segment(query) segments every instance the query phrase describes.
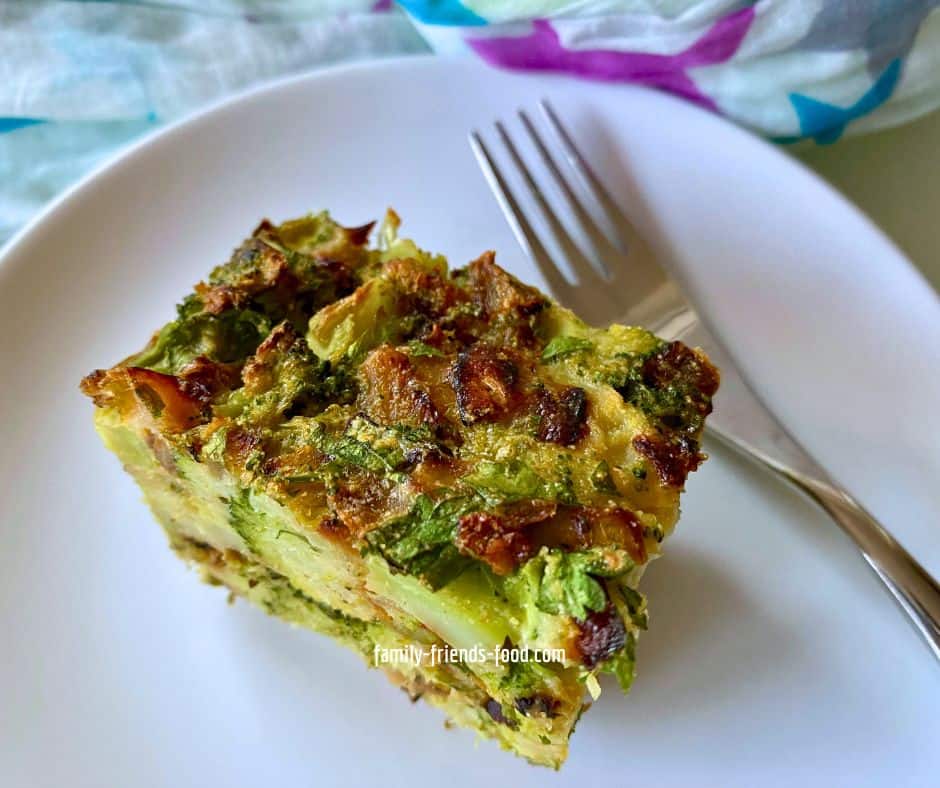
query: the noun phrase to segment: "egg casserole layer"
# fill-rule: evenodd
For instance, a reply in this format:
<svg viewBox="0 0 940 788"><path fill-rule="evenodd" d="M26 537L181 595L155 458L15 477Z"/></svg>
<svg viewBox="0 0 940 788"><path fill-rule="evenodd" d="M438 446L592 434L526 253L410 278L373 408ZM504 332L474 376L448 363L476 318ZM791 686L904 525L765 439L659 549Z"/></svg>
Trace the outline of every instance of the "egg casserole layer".
<svg viewBox="0 0 940 788"><path fill-rule="evenodd" d="M626 692L634 679L636 638L647 623L646 601L636 588L641 575L675 525L685 477L701 463L700 438L719 374L701 352L634 327L595 328L498 267L489 251L462 269L448 271L446 261L397 236L398 218L390 212L370 249L371 226L345 229L323 213L275 225L267 221L177 307L177 318L158 331L143 350L112 367L89 374L80 386L94 401L97 430L139 485L175 551L205 575L283 619L331 636L355 650L409 693L441 707L452 721L477 730L534 763L558 767L567 755L568 739L589 695L597 696L597 673L612 673Z"/></svg>

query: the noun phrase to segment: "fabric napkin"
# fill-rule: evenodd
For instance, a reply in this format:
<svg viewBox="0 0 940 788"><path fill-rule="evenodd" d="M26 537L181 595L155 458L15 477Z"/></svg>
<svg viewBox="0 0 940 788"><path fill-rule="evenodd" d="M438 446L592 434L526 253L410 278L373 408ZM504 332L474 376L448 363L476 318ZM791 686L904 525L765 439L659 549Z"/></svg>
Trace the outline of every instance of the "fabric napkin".
<svg viewBox="0 0 940 788"><path fill-rule="evenodd" d="M940 106L940 0L463 0L377 0L195 0L160 3L0 0L0 242L9 236L49 200L103 158L141 134L231 92L274 77L342 61L435 51L480 58L498 68L566 74L585 79L641 84L670 92L784 143L808 138L825 145L846 134L901 123Z"/></svg>

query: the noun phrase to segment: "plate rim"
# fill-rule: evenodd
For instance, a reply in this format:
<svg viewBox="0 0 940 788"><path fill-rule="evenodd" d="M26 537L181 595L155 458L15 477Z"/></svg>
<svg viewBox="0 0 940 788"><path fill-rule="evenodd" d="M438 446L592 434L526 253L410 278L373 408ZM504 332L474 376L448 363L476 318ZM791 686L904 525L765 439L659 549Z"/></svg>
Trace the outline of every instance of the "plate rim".
<svg viewBox="0 0 940 788"><path fill-rule="evenodd" d="M198 124L214 114L245 101L307 82L316 84L333 79L342 80L346 74L372 71L381 74L376 66L382 65L391 70L391 61L399 62L410 69L439 68L440 64L431 67L429 62L443 60L434 56L407 57L361 63L341 64L334 67L296 74L268 81L213 102L197 112L191 113L163 127L150 131L105 159L79 180L55 198L12 237L9 242L0 249L0 267L10 271L9 276L25 275L35 282L36 274L25 269L23 262L31 257L21 253L20 244L48 244L51 236L45 234L52 228L60 239L62 230L53 223L66 212L89 198L88 191L100 187L99 180L105 180L125 166L137 166L131 161L134 156L147 156L147 146L158 144L163 140L163 135L171 135L183 129L190 129L189 124ZM880 237L886 244L883 252L893 249L917 274L921 273L907 257L893 242L870 218L803 163L786 154L786 152L747 131L719 117L712 119L718 121L726 133L730 131L732 136L728 138L731 144L736 140L746 143L748 138L759 146L763 143L772 149L771 155L778 154L789 160L790 165L796 165L796 170L790 170L795 175L800 168L808 175L807 188L811 188L813 179L826 188L849 209L845 218L852 218L854 208L854 220L862 219L861 228L868 222L868 230L877 233L870 238L874 242ZM626 86L629 91L640 91L645 95L658 92L657 100L664 98L675 106L680 105L688 107L687 102L660 92L637 86ZM496 750L488 747L486 758L492 760L493 768L506 769L516 765L516 761L495 760ZM781 778L794 777L794 773L787 772L778 763L770 774ZM666 776L668 782L673 779L680 782L684 772L670 770ZM583 741L582 752L592 752L591 741ZM885 265L887 275L902 271ZM753 777L753 771L742 770L740 777ZM568 766L568 774L581 774L573 770L574 764ZM4 286L4 274L0 270L0 287ZM911 652L915 651L913 644L904 647ZM715 776L720 772L708 770L707 774ZM760 174L760 179L767 185L768 179ZM822 192L818 192L820 201L826 199ZM833 208L839 208L838 203L827 203ZM474 757L473 752L468 749L467 758ZM933 291L925 280L928 293ZM677 552L675 545L672 549L673 558ZM23 259L14 260L10 258L18 255ZM192 584L193 577L188 577L187 583ZM474 69L479 66L469 61ZM743 132L736 138L734 132ZM421 65L417 64L418 60L425 62ZM755 147L755 156L760 154ZM483 71L490 67L482 66ZM202 593L206 589L197 589Z"/></svg>

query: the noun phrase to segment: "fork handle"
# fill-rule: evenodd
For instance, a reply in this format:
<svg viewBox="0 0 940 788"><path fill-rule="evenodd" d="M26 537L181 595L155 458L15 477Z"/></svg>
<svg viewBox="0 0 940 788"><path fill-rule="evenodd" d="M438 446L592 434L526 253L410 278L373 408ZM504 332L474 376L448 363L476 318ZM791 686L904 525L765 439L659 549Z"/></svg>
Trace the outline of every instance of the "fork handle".
<svg viewBox="0 0 940 788"><path fill-rule="evenodd" d="M820 505L853 541L863 556L904 610L936 658L940 661L940 586L916 559L867 511L845 491L833 483L793 474L784 476Z"/></svg>
<svg viewBox="0 0 940 788"><path fill-rule="evenodd" d="M940 662L940 585L894 537L846 491L832 479L830 475L786 429L766 407L721 345L700 322L687 320L681 338L688 343L708 348L709 354L721 370L722 384L718 396L722 397L706 428L707 432L796 487L819 505L854 543L915 626L936 659Z"/></svg>
<svg viewBox="0 0 940 788"><path fill-rule="evenodd" d="M714 432L726 443L799 489L824 510L856 545L865 559L907 615L936 659L940 661L940 585L924 568L883 526L848 493L840 487L820 468L811 476L795 470L745 446L718 431Z"/></svg>

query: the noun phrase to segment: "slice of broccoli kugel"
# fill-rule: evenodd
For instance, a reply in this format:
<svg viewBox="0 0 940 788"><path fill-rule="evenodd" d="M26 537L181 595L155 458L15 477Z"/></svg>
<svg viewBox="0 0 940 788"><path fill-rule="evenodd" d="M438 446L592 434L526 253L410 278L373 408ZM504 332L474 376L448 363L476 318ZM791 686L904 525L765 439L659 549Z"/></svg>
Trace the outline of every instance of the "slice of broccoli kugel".
<svg viewBox="0 0 940 788"><path fill-rule="evenodd" d="M390 211L375 249L366 246L371 226L344 229L323 213L274 226L267 221L179 305L177 318L157 332L141 352L84 378L81 387L94 401L97 430L138 483L176 553L201 567L205 578L263 606L270 613L334 637L376 663L414 698L424 697L461 725L471 727L537 764L560 766L588 689L596 697L598 672L614 673L626 692L634 677L635 643L647 620L645 599L636 589L642 572L673 528L686 475L703 460L698 443L719 374L702 353L635 327L591 328L570 312L500 269L491 252L450 273L444 260L397 236L398 218Z"/></svg>

